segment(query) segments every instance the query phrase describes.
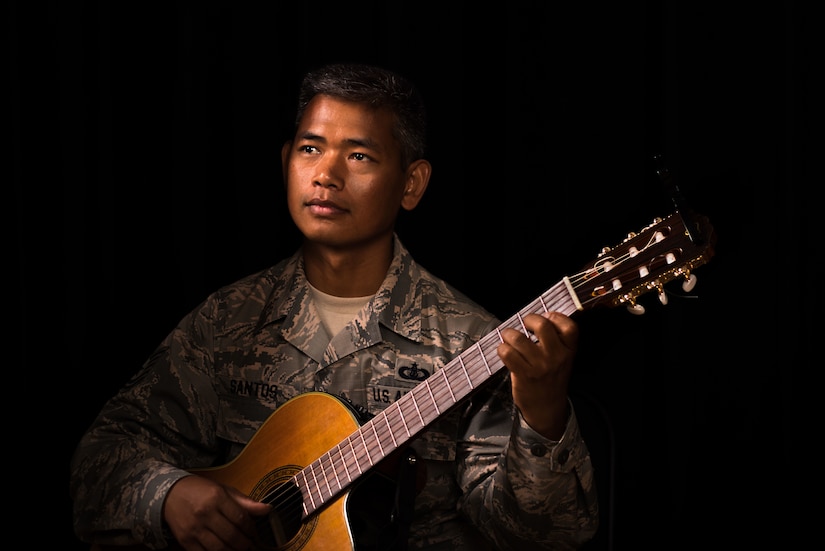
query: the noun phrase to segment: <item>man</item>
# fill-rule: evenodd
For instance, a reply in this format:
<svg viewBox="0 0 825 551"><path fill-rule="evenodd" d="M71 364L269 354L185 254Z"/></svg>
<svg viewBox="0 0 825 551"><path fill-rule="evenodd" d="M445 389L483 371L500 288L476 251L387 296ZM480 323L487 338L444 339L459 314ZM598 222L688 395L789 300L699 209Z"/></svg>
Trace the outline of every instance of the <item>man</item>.
<svg viewBox="0 0 825 551"><path fill-rule="evenodd" d="M294 137L281 149L289 211L304 240L294 256L213 293L177 325L130 383L108 402L80 442L72 462L72 488L76 532L82 540L102 545L135 545L159 549L173 542L186 550L246 549L290 544L295 550L323 543L337 549L574 549L592 537L598 524L598 509L589 455L567 395L577 340L577 325L559 312L524 316L524 331L501 327L495 353L505 367L451 408L416 406L406 420L393 409L419 384L430 392L427 381L500 324L489 312L414 262L394 229L400 209L414 210L428 186L432 168L425 158L426 119L423 101L405 78L377 67L341 64L321 68L305 76L300 90ZM330 395L383 424L353 442L345 431L318 472L302 473L295 454L312 454L309 464L329 449L294 450L318 439L337 420L312 408L298 415L290 412L307 398ZM266 453L283 454L289 465L268 465L245 486L229 473L255 471L246 461L259 462ZM353 459L357 447L375 434L377 467ZM407 433L411 438L381 464L385 445ZM322 511L296 524L289 514ZM272 425L283 437L269 438L257 433ZM426 416L431 417L420 432L408 428ZM330 528L343 520L344 534ZM344 486L341 497L330 488Z"/></svg>

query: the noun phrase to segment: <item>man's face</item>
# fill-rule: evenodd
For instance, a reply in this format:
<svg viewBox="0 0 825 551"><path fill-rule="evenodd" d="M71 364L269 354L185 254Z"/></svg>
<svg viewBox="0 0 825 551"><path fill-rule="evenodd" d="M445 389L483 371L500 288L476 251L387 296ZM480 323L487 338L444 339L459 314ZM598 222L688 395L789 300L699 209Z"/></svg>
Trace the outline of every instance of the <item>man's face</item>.
<svg viewBox="0 0 825 551"><path fill-rule="evenodd" d="M401 170L399 144L392 134L393 115L387 110L372 111L359 104L346 102L326 96L316 96L307 106L292 143L285 146L282 154L286 175L287 197L290 214L303 235L309 239L329 246L342 247L368 244L392 234L404 192L405 172Z"/></svg>

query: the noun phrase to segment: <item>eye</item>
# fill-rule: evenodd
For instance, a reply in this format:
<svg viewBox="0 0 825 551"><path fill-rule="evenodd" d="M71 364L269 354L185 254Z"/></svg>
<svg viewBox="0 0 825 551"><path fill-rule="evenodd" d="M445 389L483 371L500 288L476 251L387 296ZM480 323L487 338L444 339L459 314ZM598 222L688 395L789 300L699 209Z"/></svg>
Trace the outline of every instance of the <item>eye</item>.
<svg viewBox="0 0 825 551"><path fill-rule="evenodd" d="M369 156L363 153L356 152L351 154L351 157L357 161L368 161L373 159Z"/></svg>
<svg viewBox="0 0 825 551"><path fill-rule="evenodd" d="M298 147L298 151L304 153L312 153L317 151L317 147L310 145L302 145Z"/></svg>

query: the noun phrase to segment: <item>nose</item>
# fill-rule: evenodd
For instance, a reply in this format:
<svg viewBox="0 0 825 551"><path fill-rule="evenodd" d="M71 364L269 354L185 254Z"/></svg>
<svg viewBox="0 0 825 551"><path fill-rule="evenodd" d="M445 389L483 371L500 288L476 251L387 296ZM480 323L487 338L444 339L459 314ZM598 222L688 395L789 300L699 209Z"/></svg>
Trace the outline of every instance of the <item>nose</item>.
<svg viewBox="0 0 825 551"><path fill-rule="evenodd" d="M314 184L323 187L329 187L337 189L342 189L344 180L343 175L342 162L337 155L327 153L319 160L316 166L316 175L314 179Z"/></svg>

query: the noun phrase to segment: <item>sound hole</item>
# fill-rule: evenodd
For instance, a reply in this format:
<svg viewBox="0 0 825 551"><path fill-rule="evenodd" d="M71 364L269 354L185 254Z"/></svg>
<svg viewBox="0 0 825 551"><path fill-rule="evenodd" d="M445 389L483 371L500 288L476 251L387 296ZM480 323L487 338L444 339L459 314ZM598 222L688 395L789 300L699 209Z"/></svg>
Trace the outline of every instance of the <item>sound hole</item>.
<svg viewBox="0 0 825 551"><path fill-rule="evenodd" d="M303 517L303 498L298 488L292 481L292 476L301 469L296 466L286 466L271 472L260 480L249 496L272 505L272 510L268 516L260 518L257 524L258 538L258 547L270 551L284 550L288 544L293 549L299 549L309 540L317 524L317 516L313 516L305 524Z"/></svg>

